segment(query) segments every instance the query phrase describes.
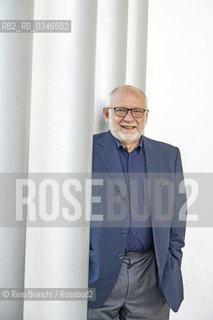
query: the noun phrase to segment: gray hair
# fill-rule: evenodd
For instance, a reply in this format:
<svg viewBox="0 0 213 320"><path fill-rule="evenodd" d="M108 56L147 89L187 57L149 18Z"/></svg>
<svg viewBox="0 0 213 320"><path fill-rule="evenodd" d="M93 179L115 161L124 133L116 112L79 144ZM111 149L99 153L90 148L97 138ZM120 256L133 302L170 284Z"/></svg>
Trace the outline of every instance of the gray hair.
<svg viewBox="0 0 213 320"><path fill-rule="evenodd" d="M109 107L111 99L113 94L118 90L124 88L129 89L133 89L137 91L145 97L146 107L147 110L148 101L146 96L144 92L140 89L134 86L130 85L125 85L117 87L110 92L107 100L107 104Z"/></svg>

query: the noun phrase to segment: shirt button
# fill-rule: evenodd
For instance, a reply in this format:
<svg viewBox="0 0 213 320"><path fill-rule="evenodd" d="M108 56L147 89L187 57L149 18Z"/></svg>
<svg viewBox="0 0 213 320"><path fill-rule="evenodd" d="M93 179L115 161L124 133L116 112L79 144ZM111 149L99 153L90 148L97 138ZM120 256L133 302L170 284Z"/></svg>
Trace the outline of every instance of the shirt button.
<svg viewBox="0 0 213 320"><path fill-rule="evenodd" d="M120 260L121 258L122 260L124 256L121 252L119 255Z"/></svg>
<svg viewBox="0 0 213 320"><path fill-rule="evenodd" d="M121 233L124 238L127 234L127 232L126 231L122 231Z"/></svg>

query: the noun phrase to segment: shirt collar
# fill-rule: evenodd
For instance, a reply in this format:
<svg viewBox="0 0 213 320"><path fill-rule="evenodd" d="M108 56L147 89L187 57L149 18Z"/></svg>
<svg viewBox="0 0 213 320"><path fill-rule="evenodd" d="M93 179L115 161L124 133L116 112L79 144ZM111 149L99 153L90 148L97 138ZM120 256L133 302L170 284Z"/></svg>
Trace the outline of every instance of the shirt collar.
<svg viewBox="0 0 213 320"><path fill-rule="evenodd" d="M143 140L143 136L141 136L138 146L133 150L137 150L140 154L142 152ZM122 146L122 145L118 139L114 137L116 144L118 149L126 149L126 148Z"/></svg>

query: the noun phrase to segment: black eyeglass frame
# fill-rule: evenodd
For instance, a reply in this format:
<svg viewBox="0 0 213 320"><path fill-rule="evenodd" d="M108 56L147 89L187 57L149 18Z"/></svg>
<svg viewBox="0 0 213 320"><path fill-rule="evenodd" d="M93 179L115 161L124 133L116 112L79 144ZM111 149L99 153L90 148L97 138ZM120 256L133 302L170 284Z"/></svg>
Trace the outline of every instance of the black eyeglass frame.
<svg viewBox="0 0 213 320"><path fill-rule="evenodd" d="M125 117L128 113L130 111L132 116L135 118L141 118L143 117L145 113L148 109L138 108L132 108L132 109L121 106L119 107L109 107L111 106L107 107L107 109L113 109L115 113L116 116L121 118ZM116 109L125 109L126 112L125 115L121 116L117 115L116 113ZM143 111L141 116L134 116L132 112L134 111L132 110L138 110Z"/></svg>

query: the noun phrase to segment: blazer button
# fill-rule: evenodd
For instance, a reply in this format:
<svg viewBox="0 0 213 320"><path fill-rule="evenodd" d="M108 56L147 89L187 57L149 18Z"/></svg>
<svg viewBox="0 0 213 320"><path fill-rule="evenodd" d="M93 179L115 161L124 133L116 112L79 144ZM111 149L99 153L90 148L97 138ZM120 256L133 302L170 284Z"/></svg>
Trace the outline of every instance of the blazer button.
<svg viewBox="0 0 213 320"><path fill-rule="evenodd" d="M121 252L119 255L120 260L121 258L122 260L124 256Z"/></svg>
<svg viewBox="0 0 213 320"><path fill-rule="evenodd" d="M122 231L121 233L124 238L127 234L127 232L126 231Z"/></svg>

